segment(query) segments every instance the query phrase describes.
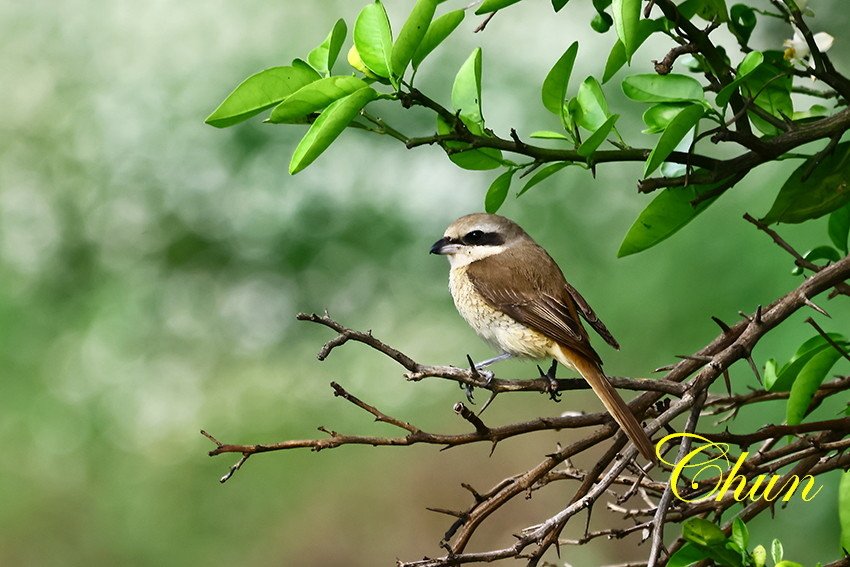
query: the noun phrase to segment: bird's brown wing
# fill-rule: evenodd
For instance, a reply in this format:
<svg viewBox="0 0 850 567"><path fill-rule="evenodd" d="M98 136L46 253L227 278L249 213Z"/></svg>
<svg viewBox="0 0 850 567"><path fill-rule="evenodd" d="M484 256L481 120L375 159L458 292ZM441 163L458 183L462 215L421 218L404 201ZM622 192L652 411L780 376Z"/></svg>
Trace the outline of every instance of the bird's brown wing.
<svg viewBox="0 0 850 567"><path fill-rule="evenodd" d="M535 247L510 248L497 255L474 262L467 267L467 274L476 290L488 304L519 322L572 350L601 365L601 359L590 344L587 333L580 323L574 299L568 291L567 285L560 270L548 254L541 248Z"/></svg>
<svg viewBox="0 0 850 567"><path fill-rule="evenodd" d="M565 281L566 290L577 305L579 313L585 320L609 345L618 350L620 346L618 342L579 292L575 288Z"/></svg>

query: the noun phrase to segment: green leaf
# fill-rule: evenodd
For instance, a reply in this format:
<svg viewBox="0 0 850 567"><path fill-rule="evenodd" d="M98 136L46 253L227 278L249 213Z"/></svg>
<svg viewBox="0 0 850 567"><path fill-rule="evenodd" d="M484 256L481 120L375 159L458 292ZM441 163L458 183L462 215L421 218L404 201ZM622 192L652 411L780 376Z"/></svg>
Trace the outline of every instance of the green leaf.
<svg viewBox="0 0 850 567"><path fill-rule="evenodd" d="M618 39L615 43L608 57L603 74L602 83L608 82L627 62L626 51L622 42ZM654 33L663 29L662 19L656 20L644 20L639 20L637 43L636 50L645 42L648 37Z"/></svg>
<svg viewBox="0 0 850 567"><path fill-rule="evenodd" d="M630 62L632 56L639 46L638 35L638 26L640 19L641 0L613 0L612 5L612 14L614 22L614 26L619 39L623 44L627 61Z"/></svg>
<svg viewBox="0 0 850 567"><path fill-rule="evenodd" d="M613 19L608 13L604 12L598 12L591 21L591 28L595 31L599 33L606 33L610 28L614 24Z"/></svg>
<svg viewBox="0 0 850 567"><path fill-rule="evenodd" d="M730 18L727 25L740 44L747 45L748 42L757 22L755 13L752 8L743 4L734 4L730 10Z"/></svg>
<svg viewBox="0 0 850 567"><path fill-rule="evenodd" d="M658 103L645 111L642 117L644 122L648 127L641 132L647 134L662 133L674 118L685 108L691 106L691 103Z"/></svg>
<svg viewBox="0 0 850 567"><path fill-rule="evenodd" d="M826 377L830 370L842 355L839 351L833 348L822 350L814 356L804 365L792 386L786 408L786 424L795 425L801 423L806 414L815 392Z"/></svg>
<svg viewBox="0 0 850 567"><path fill-rule="evenodd" d="M771 555L774 563L778 563L782 560L784 552L782 544L778 539L773 539L771 546Z"/></svg>
<svg viewBox="0 0 850 567"><path fill-rule="evenodd" d="M699 196L711 191L719 186L722 182L715 184L668 188L664 190L642 211L629 230L624 239L617 254L618 257L624 257L648 249L669 237L686 225L715 201L716 197L706 199L694 207L690 203Z"/></svg>
<svg viewBox="0 0 850 567"><path fill-rule="evenodd" d="M850 204L837 209L830 214L828 225L828 233L830 238L837 248L847 254L848 252L848 234L850 234Z"/></svg>
<svg viewBox="0 0 850 567"><path fill-rule="evenodd" d="M363 107L376 98L378 93L370 87L366 87L333 102L323 111L311 126L296 148L290 161L289 172L293 175L304 169L323 153L358 114Z"/></svg>
<svg viewBox="0 0 850 567"><path fill-rule="evenodd" d="M306 85L290 95L286 99L273 109L269 117L268 121L272 123L294 123L305 122L307 117L313 113L319 111L335 101L368 86L363 80L353 76L336 76L322 79Z"/></svg>
<svg viewBox="0 0 850 567"><path fill-rule="evenodd" d="M580 126L591 132L595 132L608 120L610 116L607 103L600 85L594 77L590 76L583 81L579 87L576 99L577 103L576 123Z"/></svg>
<svg viewBox="0 0 850 567"><path fill-rule="evenodd" d="M733 520L731 535L732 542L736 544L741 551L745 553L748 547L749 541L749 533L746 525L739 517L735 517Z"/></svg>
<svg viewBox="0 0 850 567"><path fill-rule="evenodd" d="M496 11L521 1L519 0L484 0L475 12L475 14L480 15Z"/></svg>
<svg viewBox="0 0 850 567"><path fill-rule="evenodd" d="M578 154L583 157L588 157L604 142L614 126L620 115L614 114L609 117L601 126L586 139L582 143L577 150Z"/></svg>
<svg viewBox="0 0 850 567"><path fill-rule="evenodd" d="M666 564L669 567L687 567L709 557L708 556L705 551L690 543L685 543L682 547L677 550L668 560Z"/></svg>
<svg viewBox="0 0 850 567"><path fill-rule="evenodd" d="M703 89L699 82L689 76L671 73L667 75L643 74L628 76L623 80L622 87L626 96L636 101L657 103L659 102L694 101L704 101Z"/></svg>
<svg viewBox="0 0 850 567"><path fill-rule="evenodd" d="M818 334L803 343L789 361L776 373L774 360L774 374L766 373L764 380L765 389L774 392L789 390L804 366L817 354L824 350L833 348L825 338ZM848 344L847 340L841 333L828 333L829 338L843 346Z"/></svg>
<svg viewBox="0 0 850 567"><path fill-rule="evenodd" d="M390 78L391 58L393 44L390 23L385 9L381 1L377 0L364 7L358 15L354 27L354 44L359 55L366 67L378 77Z"/></svg>
<svg viewBox="0 0 850 567"><path fill-rule="evenodd" d="M451 97L453 108L470 121L483 127L484 121L481 109L481 85L482 63L482 53L480 48L476 48L464 63L456 75L452 89Z"/></svg>
<svg viewBox="0 0 850 567"><path fill-rule="evenodd" d="M670 122L662 134L659 140L647 159L643 174L643 178L647 177L657 169L675 149L690 131L694 129L704 114L704 108L698 104L691 104L680 111Z"/></svg>
<svg viewBox="0 0 850 567"><path fill-rule="evenodd" d="M227 127L243 121L279 103L289 95L304 86L322 77L312 69L305 69L300 67L286 66L267 69L249 77L239 84L236 88L206 119L206 123L219 128Z"/></svg>
<svg viewBox="0 0 850 567"><path fill-rule="evenodd" d="M804 567L803 565L797 562L795 562L787 560L784 560L777 563L776 563L775 567Z"/></svg>
<svg viewBox="0 0 850 567"><path fill-rule="evenodd" d="M682 524L682 537L686 540L700 546L712 546L723 543L727 538L722 530L715 524L707 520L700 518L690 518Z"/></svg>
<svg viewBox="0 0 850 567"><path fill-rule="evenodd" d="M555 64L547 75L543 83L541 93L542 101L545 108L557 116L561 116L563 112L564 102L569 81L576 57L578 49L578 42L573 42Z"/></svg>
<svg viewBox="0 0 850 567"><path fill-rule="evenodd" d="M550 139L565 140L569 141L570 139L564 134L552 131L542 130L544 131L535 131L528 136L532 138L543 139Z"/></svg>
<svg viewBox="0 0 850 567"><path fill-rule="evenodd" d="M504 202L508 194L515 169L510 169L497 177L491 184L485 197L485 212L492 214L497 212Z"/></svg>
<svg viewBox="0 0 850 567"><path fill-rule="evenodd" d="M778 364L775 359L771 358L765 362L763 382L766 390L770 390L771 386L777 382L778 378Z"/></svg>
<svg viewBox="0 0 850 567"><path fill-rule="evenodd" d="M747 79L742 83L741 88L745 95L754 99L754 104L781 121L793 116L793 106L791 95L792 78L788 72L788 62L777 58L770 52L764 52L766 61L754 69ZM767 135L775 135L781 133L779 129L753 113L749 113L750 118L757 129Z"/></svg>
<svg viewBox="0 0 850 567"><path fill-rule="evenodd" d="M570 162L560 162L548 165L542 168L534 174L522 189L516 196L519 197L533 187L557 172L571 164Z"/></svg>
<svg viewBox="0 0 850 567"><path fill-rule="evenodd" d="M696 15L707 21L715 21L724 22L728 20L728 16L724 0L687 0L680 4L678 8L683 17L690 20Z"/></svg>
<svg viewBox="0 0 850 567"><path fill-rule="evenodd" d="M625 48L622 42L618 39L612 48L607 59L602 79L603 84L610 80L626 63L626 55Z"/></svg>
<svg viewBox="0 0 850 567"><path fill-rule="evenodd" d="M750 74L765 60L762 52L754 51L747 54L738 67L736 79L723 88L717 95L715 101L718 106L724 107L728 104L729 100L741 83L745 81Z"/></svg>
<svg viewBox="0 0 850 567"><path fill-rule="evenodd" d="M449 12L431 22L424 37L415 52L412 58L412 65L414 69L417 69L423 60L441 43L454 31L463 20L466 12L462 9Z"/></svg>
<svg viewBox="0 0 850 567"><path fill-rule="evenodd" d="M461 168L469 170L488 170L497 168L505 164L500 150L489 148L471 148L467 142L444 142L446 148L449 152L449 159ZM441 116L437 116L437 133L443 135L453 132L453 126L444 121ZM473 134L481 135L483 131L482 127L466 118L460 117Z"/></svg>
<svg viewBox="0 0 850 567"><path fill-rule="evenodd" d="M751 554L752 559L753 563L753 567L765 567L767 555L766 549L761 545L757 545L753 550Z"/></svg>
<svg viewBox="0 0 850 567"><path fill-rule="evenodd" d="M570 0L551 0L554 11L557 12L561 10L568 2Z"/></svg>
<svg viewBox="0 0 850 567"><path fill-rule="evenodd" d="M417 0L407 20L400 31L398 37L393 46L391 57L392 70L395 76L402 77L415 52L419 47L427 32L436 10L437 0Z"/></svg>
<svg viewBox="0 0 850 567"><path fill-rule="evenodd" d="M813 104L808 110L795 110L791 118L795 121L807 120L815 118L825 117L830 114L830 110L825 106L817 104Z"/></svg>
<svg viewBox="0 0 850 567"><path fill-rule="evenodd" d="M779 222L790 223L799 223L825 215L847 204L850 200L850 142L843 142L835 147L832 153L822 159L814 166L813 162L817 156L805 160L786 181L780 190L769 212L760 220L768 224ZM811 175L804 179L808 169L812 170Z"/></svg>
<svg viewBox="0 0 850 567"><path fill-rule="evenodd" d="M840 547L846 550L850 551L850 471L845 471L842 475L839 483L838 496L838 504L839 520L841 528Z"/></svg>
<svg viewBox="0 0 850 567"><path fill-rule="evenodd" d="M336 61L347 33L347 27L344 19L339 19L323 42L309 53L307 59L310 65L319 72L324 75L328 75Z"/></svg>

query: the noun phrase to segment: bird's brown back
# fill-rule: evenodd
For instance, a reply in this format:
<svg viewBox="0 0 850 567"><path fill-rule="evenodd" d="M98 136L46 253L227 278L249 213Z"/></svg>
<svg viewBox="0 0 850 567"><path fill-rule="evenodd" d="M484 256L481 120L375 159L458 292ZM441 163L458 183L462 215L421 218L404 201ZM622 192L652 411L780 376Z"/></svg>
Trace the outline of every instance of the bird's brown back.
<svg viewBox="0 0 850 567"><path fill-rule="evenodd" d="M524 242L507 248L500 253L472 263L468 266L467 274L475 287L487 303L521 323L543 334L562 345L601 365L601 359L589 342L588 334L580 322L575 302L569 292L563 273L546 251L529 238Z"/></svg>

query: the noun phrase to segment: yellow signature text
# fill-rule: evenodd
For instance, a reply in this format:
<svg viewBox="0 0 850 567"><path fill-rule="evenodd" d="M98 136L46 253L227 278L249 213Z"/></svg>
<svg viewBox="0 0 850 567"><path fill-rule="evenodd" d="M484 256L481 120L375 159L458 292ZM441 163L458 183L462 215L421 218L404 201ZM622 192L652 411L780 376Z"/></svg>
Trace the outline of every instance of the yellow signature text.
<svg viewBox="0 0 850 567"><path fill-rule="evenodd" d="M672 468L669 484L675 497L686 502L700 502L713 498L718 502L724 499L731 489L731 497L737 501L751 500L751 501L764 500L770 503L782 496L782 501L787 502L793 497L799 486L805 482L799 497L804 501L811 501L820 491L822 486L815 487L815 478L811 475L769 475L761 474L750 480L741 472L746 472L748 452L744 452L733 462L730 456L728 444L715 442L694 433L673 433L666 436L656 444L656 454L660 462ZM685 437L690 438L691 447L687 453L676 462L666 461L661 452L667 443L676 442L677 447Z"/></svg>

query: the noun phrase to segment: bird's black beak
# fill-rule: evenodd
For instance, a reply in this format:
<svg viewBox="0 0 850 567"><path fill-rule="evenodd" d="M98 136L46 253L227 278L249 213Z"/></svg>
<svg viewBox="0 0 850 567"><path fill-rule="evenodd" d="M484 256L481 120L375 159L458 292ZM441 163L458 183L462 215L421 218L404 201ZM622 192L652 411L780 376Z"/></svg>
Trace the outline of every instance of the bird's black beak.
<svg viewBox="0 0 850 567"><path fill-rule="evenodd" d="M436 254L440 255L445 253L444 249L452 240L448 237L444 237L434 243L430 249L430 254Z"/></svg>

